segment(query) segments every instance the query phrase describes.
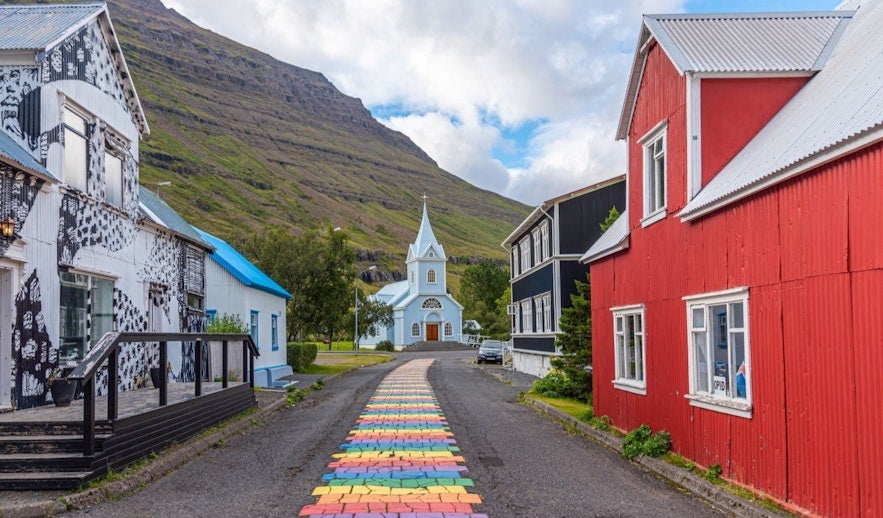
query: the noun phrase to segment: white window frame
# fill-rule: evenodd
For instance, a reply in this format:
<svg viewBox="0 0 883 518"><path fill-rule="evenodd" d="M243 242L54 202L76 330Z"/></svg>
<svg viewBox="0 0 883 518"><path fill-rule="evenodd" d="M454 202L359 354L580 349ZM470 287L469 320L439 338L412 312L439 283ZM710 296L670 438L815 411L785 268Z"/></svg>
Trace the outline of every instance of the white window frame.
<svg viewBox="0 0 883 518"><path fill-rule="evenodd" d="M521 303L514 303L515 309L513 324L513 334L521 334L522 323L521 318L522 318L521 311Z"/></svg>
<svg viewBox="0 0 883 518"><path fill-rule="evenodd" d="M271 314L271 350L275 351L279 350L278 331L278 314Z"/></svg>
<svg viewBox="0 0 883 518"><path fill-rule="evenodd" d="M91 118L86 112L68 104L64 104L62 114L62 131L64 132L63 173L65 183L70 187L86 194L93 194L88 192L89 156L89 140L87 133ZM68 158L69 144L73 143L75 139L81 139L85 147L84 162L82 165L82 173L73 170L71 166L72 160ZM68 114L82 120L83 124L82 130L67 123Z"/></svg>
<svg viewBox="0 0 883 518"><path fill-rule="evenodd" d="M127 145L123 138L119 136L108 128L105 128L105 146L104 167L105 201L110 204L121 208L125 206L125 188L126 172L125 170ZM108 162L109 157L119 161L118 186L118 200L111 199L110 188Z"/></svg>
<svg viewBox="0 0 883 518"><path fill-rule="evenodd" d="M437 284L437 275L435 270L433 269L428 269L426 275L426 280L427 284Z"/></svg>
<svg viewBox="0 0 883 518"><path fill-rule="evenodd" d="M440 300L434 297L427 297L421 304L421 309L429 311L434 310L440 310L444 309L443 305Z"/></svg>
<svg viewBox="0 0 883 518"><path fill-rule="evenodd" d="M533 302L532 299L529 299L521 301L522 315L522 326L521 333L533 333L533 310L532 306Z"/></svg>
<svg viewBox="0 0 883 518"><path fill-rule="evenodd" d="M543 332L544 328L544 324L543 320L544 314L542 303L543 305L543 297L540 295L533 298L535 311L534 312L534 331L538 333Z"/></svg>
<svg viewBox="0 0 883 518"><path fill-rule="evenodd" d="M444 336L449 337L449 336L453 336L453 327L452 323L448 322L445 322L443 328L444 326Z"/></svg>
<svg viewBox="0 0 883 518"><path fill-rule="evenodd" d="M544 221L540 228L542 247L542 260L545 260L551 257L550 249L549 230L549 225L548 221Z"/></svg>
<svg viewBox="0 0 883 518"><path fill-rule="evenodd" d="M260 332L260 311L252 309L251 308L249 318L249 332L254 342L257 349L260 350L259 334Z"/></svg>
<svg viewBox="0 0 883 518"><path fill-rule="evenodd" d="M641 222L644 227L661 220L667 216L667 198L668 194L667 183L667 119L658 124L638 141L643 147L642 153L643 161L643 218Z"/></svg>
<svg viewBox="0 0 883 518"><path fill-rule="evenodd" d="M519 267L519 244L513 244L512 246L511 263L512 279L518 276L520 272Z"/></svg>
<svg viewBox="0 0 883 518"><path fill-rule="evenodd" d="M615 374L612 383L618 389L646 396L647 361L646 352L646 322L644 305L634 305L611 308L613 323ZM635 358L640 354L640 362L635 362L635 369L634 376L630 376L625 372L623 367L626 361L631 361L627 341L630 336L636 341L640 338L640 348L635 347ZM637 318L640 319L640 326L629 326L628 322Z"/></svg>
<svg viewBox="0 0 883 518"><path fill-rule="evenodd" d="M532 231L533 247L533 263L538 264L543 261L541 244L540 237L540 230L541 229L537 228Z"/></svg>
<svg viewBox="0 0 883 518"><path fill-rule="evenodd" d="M520 271L523 273L527 271L531 268L530 245L530 238L526 237L525 239L521 241L519 245L520 253Z"/></svg>
<svg viewBox="0 0 883 518"><path fill-rule="evenodd" d="M733 289L710 293L684 297L686 304L689 370L689 393L684 395L693 406L745 418L751 418L753 405L751 382L749 310L749 292L747 286ZM706 373L709 391L700 391L697 385L698 370L696 352L700 334L704 335L704 346L708 365L712 364L713 351L712 336L710 326L714 325L713 318L709 314L708 307L726 304L727 310L726 323L728 360L732 360L734 354L732 345L734 335L741 333L744 337L744 366L734 369L729 365L736 362L728 361L728 373L725 390L735 390L737 386L736 379L740 370L744 373L746 394L744 398L730 396L717 393L714 388L715 377L713 371ZM742 303L743 319L743 327L733 327L732 304ZM698 327L692 318L694 310L702 310L702 327Z"/></svg>
<svg viewBox="0 0 883 518"><path fill-rule="evenodd" d="M420 324L416 322L413 322L411 326L411 337L420 337L421 333Z"/></svg>
<svg viewBox="0 0 883 518"><path fill-rule="evenodd" d="M544 323L544 332L552 332L552 315L551 298L551 294L547 293L542 296L543 301Z"/></svg>

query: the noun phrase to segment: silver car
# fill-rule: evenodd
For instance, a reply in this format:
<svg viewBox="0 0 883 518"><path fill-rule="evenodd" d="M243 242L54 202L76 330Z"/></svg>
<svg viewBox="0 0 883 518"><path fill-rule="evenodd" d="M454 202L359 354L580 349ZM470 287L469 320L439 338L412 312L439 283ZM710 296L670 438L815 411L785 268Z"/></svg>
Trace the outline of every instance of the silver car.
<svg viewBox="0 0 883 518"><path fill-rule="evenodd" d="M477 363L491 362L503 364L503 345L501 341L497 340L485 340L480 346L478 350Z"/></svg>

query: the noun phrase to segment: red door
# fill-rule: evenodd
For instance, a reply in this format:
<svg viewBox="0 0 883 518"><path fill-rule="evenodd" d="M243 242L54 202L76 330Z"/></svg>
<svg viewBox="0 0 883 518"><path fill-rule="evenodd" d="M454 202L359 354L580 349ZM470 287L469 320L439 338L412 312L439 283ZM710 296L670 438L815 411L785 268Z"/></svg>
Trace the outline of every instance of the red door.
<svg viewBox="0 0 883 518"><path fill-rule="evenodd" d="M439 332L439 328L438 324L426 324L426 329L427 341L438 341Z"/></svg>

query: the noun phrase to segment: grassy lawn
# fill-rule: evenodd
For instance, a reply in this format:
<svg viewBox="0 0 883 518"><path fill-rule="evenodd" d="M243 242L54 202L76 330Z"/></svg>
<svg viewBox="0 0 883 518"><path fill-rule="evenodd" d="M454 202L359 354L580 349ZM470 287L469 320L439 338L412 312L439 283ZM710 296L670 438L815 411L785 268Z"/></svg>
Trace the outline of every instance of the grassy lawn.
<svg viewBox="0 0 883 518"><path fill-rule="evenodd" d="M353 352L353 341L336 341L332 342L330 351L336 351ZM319 351L329 351L328 345L320 341L316 342L304 342L307 343L312 343L317 345Z"/></svg>
<svg viewBox="0 0 883 518"><path fill-rule="evenodd" d="M527 393L526 397L541 401L562 411L578 419L582 419L588 411L593 411L592 405L588 403L572 399L558 398L554 398L532 393Z"/></svg>
<svg viewBox="0 0 883 518"><path fill-rule="evenodd" d="M392 360L393 356L382 354L362 354L358 355L350 354L323 354L317 358L315 362L301 372L307 374L331 375L340 373L360 367L382 363Z"/></svg>

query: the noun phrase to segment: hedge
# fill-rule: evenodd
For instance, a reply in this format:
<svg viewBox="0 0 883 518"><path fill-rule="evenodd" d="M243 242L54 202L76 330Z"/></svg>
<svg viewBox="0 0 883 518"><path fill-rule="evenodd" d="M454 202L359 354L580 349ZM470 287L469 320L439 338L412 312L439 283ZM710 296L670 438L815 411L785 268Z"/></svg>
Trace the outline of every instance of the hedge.
<svg viewBox="0 0 883 518"><path fill-rule="evenodd" d="M315 343L305 343L291 342L287 344L287 363L291 366L294 371L301 371L313 363L317 357L318 347Z"/></svg>

